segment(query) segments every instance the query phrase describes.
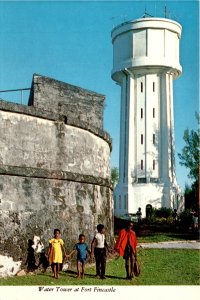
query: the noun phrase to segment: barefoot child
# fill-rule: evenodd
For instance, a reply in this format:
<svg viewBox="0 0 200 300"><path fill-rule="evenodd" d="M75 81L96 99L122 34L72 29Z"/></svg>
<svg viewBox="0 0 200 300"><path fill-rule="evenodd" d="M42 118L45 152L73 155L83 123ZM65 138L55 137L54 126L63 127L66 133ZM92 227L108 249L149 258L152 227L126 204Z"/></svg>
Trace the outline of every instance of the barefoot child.
<svg viewBox="0 0 200 300"><path fill-rule="evenodd" d="M119 233L119 235L114 248L119 254L119 256L123 256L124 260L125 258L125 262L126 274L127 274L126 279L132 279L134 275L134 263L137 258L136 248L137 244L137 240L135 232L133 230L133 224L130 220L127 224L126 228L121 230Z"/></svg>
<svg viewBox="0 0 200 300"><path fill-rule="evenodd" d="M47 257L49 262L52 266L53 271L54 275L54 278L58 279L59 275L60 267L63 262L63 252L65 257L66 257L66 253L64 247L64 243L62 239L60 238L61 236L60 230L58 229L54 229L54 238L49 240L49 246L47 254Z"/></svg>
<svg viewBox="0 0 200 300"><path fill-rule="evenodd" d="M77 278L82 278L84 277L87 254L87 251L90 255L90 252L88 248L88 246L85 242L85 238L84 234L80 234L79 237L79 243L75 244L73 251L68 255L66 256L69 257L76 251L77 251ZM81 272L81 268L82 270L82 275Z"/></svg>
<svg viewBox="0 0 200 300"><path fill-rule="evenodd" d="M97 232L94 237L91 246L91 255L94 256L95 256L96 264L96 277L98 277L102 279L105 279L106 259L106 249L109 253L110 251L106 242L105 237L105 228L103 224L98 224L97 227Z"/></svg>

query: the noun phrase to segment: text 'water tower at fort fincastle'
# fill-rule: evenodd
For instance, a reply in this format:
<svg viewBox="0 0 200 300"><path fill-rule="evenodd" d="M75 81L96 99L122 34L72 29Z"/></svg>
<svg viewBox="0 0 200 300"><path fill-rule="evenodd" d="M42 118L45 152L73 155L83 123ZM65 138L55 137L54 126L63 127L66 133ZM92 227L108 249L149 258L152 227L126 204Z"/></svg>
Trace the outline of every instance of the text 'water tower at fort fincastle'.
<svg viewBox="0 0 200 300"><path fill-rule="evenodd" d="M139 207L142 209L142 215L145 216L148 208L152 206L156 208L165 207L175 209L181 209L183 198L179 187L176 182L175 167L174 128L173 97L173 80L181 75L182 68L179 62L179 44L182 28L180 24L169 19L159 18L142 18L123 23L113 29L111 34L113 46L113 60L112 79L118 83L121 87L120 145L119 166L119 181L115 189L114 197L115 201L115 215L120 216L126 213L136 213Z"/></svg>

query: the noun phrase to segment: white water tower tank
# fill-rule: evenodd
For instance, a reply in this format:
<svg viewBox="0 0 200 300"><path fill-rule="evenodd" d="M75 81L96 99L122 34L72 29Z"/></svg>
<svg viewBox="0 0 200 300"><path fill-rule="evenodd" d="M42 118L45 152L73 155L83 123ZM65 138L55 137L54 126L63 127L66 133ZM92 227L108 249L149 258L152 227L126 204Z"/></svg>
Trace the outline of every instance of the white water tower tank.
<svg viewBox="0 0 200 300"><path fill-rule="evenodd" d="M173 71L175 77L181 74L182 69L179 62L179 44L182 28L180 24L174 21L168 19L154 18L145 18L141 19L138 19L134 21L126 22L114 28L111 35L112 36L113 50L113 65L112 76L113 80L121 82L121 73L124 69L128 69L134 73L135 72L145 70L151 71L152 68L166 68Z"/></svg>

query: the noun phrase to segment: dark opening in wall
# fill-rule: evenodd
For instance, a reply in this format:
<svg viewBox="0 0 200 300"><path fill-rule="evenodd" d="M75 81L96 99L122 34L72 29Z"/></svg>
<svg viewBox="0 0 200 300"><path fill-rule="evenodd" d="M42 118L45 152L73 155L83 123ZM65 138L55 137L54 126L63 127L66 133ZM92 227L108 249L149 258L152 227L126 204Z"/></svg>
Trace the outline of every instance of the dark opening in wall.
<svg viewBox="0 0 200 300"><path fill-rule="evenodd" d="M64 123L67 124L67 118L68 117L64 116Z"/></svg>

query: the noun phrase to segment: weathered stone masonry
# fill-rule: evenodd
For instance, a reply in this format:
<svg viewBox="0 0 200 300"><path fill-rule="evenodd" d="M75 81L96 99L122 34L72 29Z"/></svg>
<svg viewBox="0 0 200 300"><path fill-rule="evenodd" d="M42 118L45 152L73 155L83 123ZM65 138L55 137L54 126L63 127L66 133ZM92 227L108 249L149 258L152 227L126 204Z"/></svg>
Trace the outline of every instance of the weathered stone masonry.
<svg viewBox="0 0 200 300"><path fill-rule="evenodd" d="M48 245L48 240L52 235L54 228L60 228L67 248L70 249L77 240L79 234L83 232L86 236L86 240L90 244L96 225L100 222L106 225L108 242L113 236L113 215L112 188L110 178L110 162L111 140L108 134L103 131L103 114L104 96L61 82L39 75L34 75L29 102L29 106L25 106L3 101L0 101L0 234L0 254L12 256L16 261L21 257L25 260L28 239L32 239L34 235L39 235L45 245Z"/></svg>

